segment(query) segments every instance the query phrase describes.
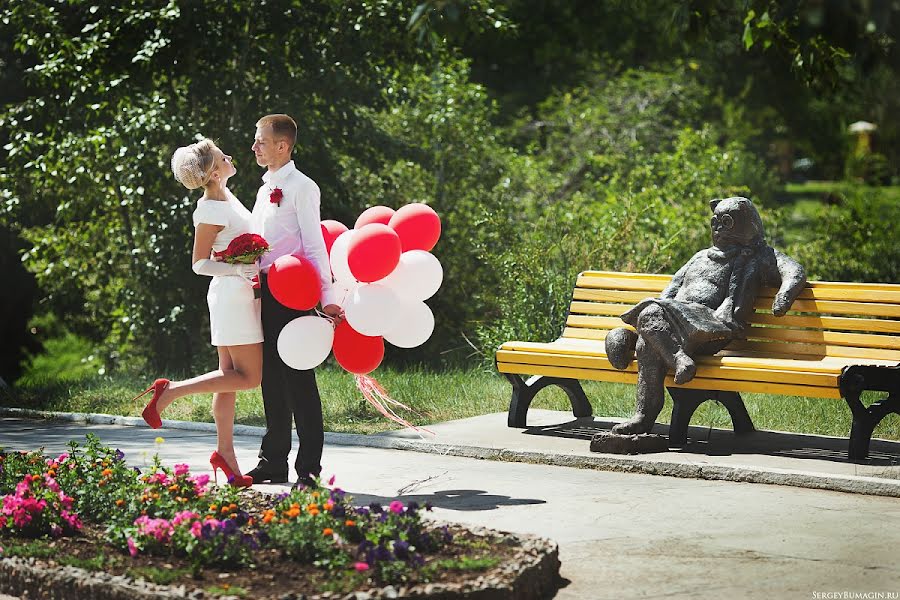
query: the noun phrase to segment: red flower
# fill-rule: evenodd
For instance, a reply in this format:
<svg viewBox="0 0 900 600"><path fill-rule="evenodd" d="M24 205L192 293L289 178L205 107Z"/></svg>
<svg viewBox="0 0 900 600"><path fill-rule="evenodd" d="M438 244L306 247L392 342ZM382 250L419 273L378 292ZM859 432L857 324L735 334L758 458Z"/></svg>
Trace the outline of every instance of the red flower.
<svg viewBox="0 0 900 600"><path fill-rule="evenodd" d="M242 263L249 264L254 262L261 256L269 250L269 246L266 240L257 234L245 233L234 238L225 250L220 252L214 252L214 257L228 263Z"/></svg>
<svg viewBox="0 0 900 600"><path fill-rule="evenodd" d="M276 187L270 194L270 199L269 197L270 202L280 206L280 203L283 197L283 193L281 189Z"/></svg>

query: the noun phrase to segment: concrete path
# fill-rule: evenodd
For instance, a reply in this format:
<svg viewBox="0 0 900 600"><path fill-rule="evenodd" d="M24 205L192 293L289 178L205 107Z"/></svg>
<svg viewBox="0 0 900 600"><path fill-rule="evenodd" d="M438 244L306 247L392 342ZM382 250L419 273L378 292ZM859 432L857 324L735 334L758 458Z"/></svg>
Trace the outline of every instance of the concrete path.
<svg viewBox="0 0 900 600"><path fill-rule="evenodd" d="M643 474L443 455L435 445L427 452L413 452L360 445L368 440L375 445L393 444L408 434L401 431L390 436L329 436L324 459L324 475L337 474L337 483L361 503L394 498L432 502L436 518L546 536L560 544L561 573L568 582L554 597L561 599L646 598L714 598L758 596L768 598L900 598L900 526L900 500L889 497L771 485ZM196 470L208 471L208 456L214 446L214 433L165 428L155 431L140 427L41 421L7 417L0 419L0 445L9 449L34 449L42 446L52 453L63 450L68 439L83 439L86 432L94 432L108 445L120 448L133 465L147 464L157 450L165 463L186 462ZM255 463L259 435L237 437L239 460L247 469ZM434 427L451 452L471 446L452 443L454 424ZM833 471L848 468L847 463L832 456ZM693 455L691 461L716 461L714 455ZM784 467L747 465L760 473ZM262 491L281 491L287 486L256 486ZM159 445L153 441L158 435L166 440ZM493 431L498 436L508 435L504 429Z"/></svg>

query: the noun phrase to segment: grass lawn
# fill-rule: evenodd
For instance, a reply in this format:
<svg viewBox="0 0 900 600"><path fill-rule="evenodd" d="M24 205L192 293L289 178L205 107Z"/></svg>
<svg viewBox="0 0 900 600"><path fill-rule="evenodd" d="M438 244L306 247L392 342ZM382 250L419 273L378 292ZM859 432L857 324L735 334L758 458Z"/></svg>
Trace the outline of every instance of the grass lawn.
<svg viewBox="0 0 900 600"><path fill-rule="evenodd" d="M412 408L422 416L402 415L415 424L422 425L507 410L511 387L505 379L494 372L472 368L437 372L420 369L399 370L382 368L373 373L394 398ZM130 400L151 381L123 375L101 376L93 375L60 380L21 380L12 393L0 397L1 405L48 410L105 413L138 417L147 398L136 401ZM817 399L759 394L743 394L744 400L756 427L762 429L840 436L848 436L851 422L850 412L844 400ZM356 388L353 376L334 366L326 366L317 370L319 387L323 400L326 431L368 434L397 428L366 403ZM586 381L584 388L597 417L627 417L633 413L635 387L630 385ZM211 422L210 394L181 398L166 411L164 418ZM265 425L260 390L239 393L236 420L240 424ZM724 407L707 401L695 414L691 424L731 428L730 418ZM565 394L556 388L548 388L539 393L532 406L556 410L571 410ZM875 437L900 441L900 417L891 414L875 429ZM668 422L671 415L671 403L668 398L659 422Z"/></svg>

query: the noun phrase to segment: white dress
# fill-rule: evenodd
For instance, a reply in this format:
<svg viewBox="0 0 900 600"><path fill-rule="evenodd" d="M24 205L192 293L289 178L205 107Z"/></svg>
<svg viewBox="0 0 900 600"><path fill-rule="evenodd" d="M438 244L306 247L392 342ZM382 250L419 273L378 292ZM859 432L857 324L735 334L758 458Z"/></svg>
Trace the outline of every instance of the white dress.
<svg viewBox="0 0 900 600"><path fill-rule="evenodd" d="M251 282L237 274L232 276L215 276L211 280L207 297L210 315L211 343L215 346L227 346L259 343L263 341L260 300L255 298ZM194 227L201 223L224 226L213 241L213 252L220 252L225 250L230 242L239 235L250 232L249 219L251 213L233 196L226 201L202 199L198 201L197 206L193 214Z"/></svg>

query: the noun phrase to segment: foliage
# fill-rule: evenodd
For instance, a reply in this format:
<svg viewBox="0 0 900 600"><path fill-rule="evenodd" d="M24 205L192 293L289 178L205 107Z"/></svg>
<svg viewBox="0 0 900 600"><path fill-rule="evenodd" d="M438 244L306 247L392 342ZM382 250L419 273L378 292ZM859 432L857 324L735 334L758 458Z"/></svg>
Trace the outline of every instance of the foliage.
<svg viewBox="0 0 900 600"><path fill-rule="evenodd" d="M896 228L900 218L900 195L897 188L874 188L863 186L843 186L836 194L837 203L817 207L815 218L806 220L802 236L791 244L787 251L806 267L810 279L837 281L866 281L895 283L900 281L900 247L896 239Z"/></svg>
<svg viewBox="0 0 900 600"><path fill-rule="evenodd" d="M207 475L191 475L187 465L163 466L157 456L146 474L127 466L121 451L102 446L96 436L89 434L83 447L72 440L68 451L52 459L41 452L0 454L0 494L4 494L0 514L0 529L16 536L76 535L82 527L81 519L106 526L106 539L112 546L134 557L141 553L188 556L195 573L207 565L242 567L253 564L255 551L273 547L292 560L312 564L326 571L352 570L381 584L405 582L411 570L424 566L424 555L438 550L453 539L446 529L426 530L418 504L393 501L386 509L376 502L367 507L353 507L350 497L338 488L303 487L277 497L262 514L252 514L241 507L245 500L231 485L209 490Z"/></svg>
<svg viewBox="0 0 900 600"><path fill-rule="evenodd" d="M762 205L772 196L773 182L765 167L737 142L722 144L711 127L700 125L705 104L703 88L692 81L685 67L677 66L667 71L625 72L614 78L599 77L592 86L576 89L556 103L546 103L536 121L524 124L523 129L535 131L530 154L518 162L507 193L515 200L504 213L498 210L488 217L485 229L497 236L481 247L483 263L492 266L493 307L478 329L481 354L490 361L498 344L511 339L551 340L560 334L578 271L593 269L632 271L673 272L700 248L708 246L708 200L746 194Z"/></svg>

